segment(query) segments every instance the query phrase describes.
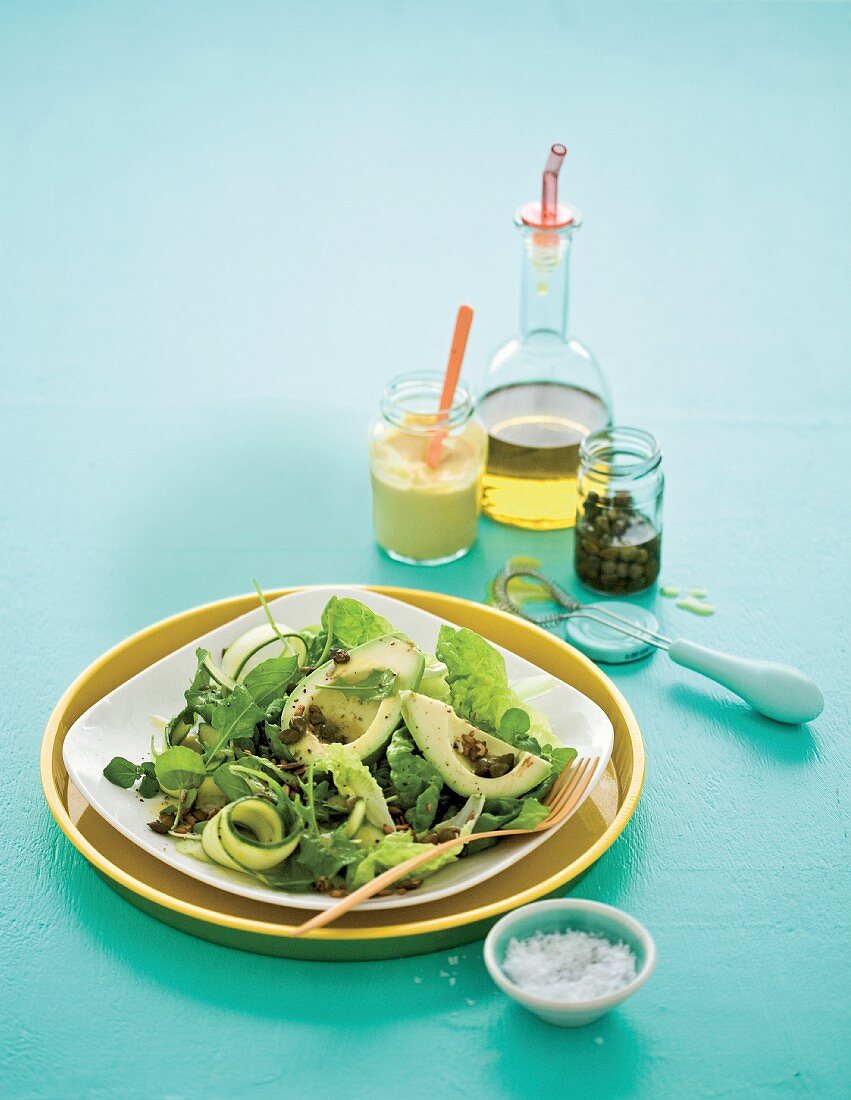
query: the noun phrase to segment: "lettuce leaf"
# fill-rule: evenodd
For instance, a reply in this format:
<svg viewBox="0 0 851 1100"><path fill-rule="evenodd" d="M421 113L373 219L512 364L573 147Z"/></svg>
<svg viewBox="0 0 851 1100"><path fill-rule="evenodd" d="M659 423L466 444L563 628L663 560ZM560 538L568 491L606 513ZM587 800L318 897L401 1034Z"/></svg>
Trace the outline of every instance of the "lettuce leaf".
<svg viewBox="0 0 851 1100"><path fill-rule="evenodd" d="M327 755L321 758L317 765L325 763L339 792L346 797L361 798L365 801L365 811L367 820L378 828L393 824L381 787L367 767L349 746L337 742L327 745Z"/></svg>
<svg viewBox="0 0 851 1100"><path fill-rule="evenodd" d="M557 749L562 745L555 736L545 715L527 704L510 688L504 660L500 653L480 636L467 628L455 629L444 624L440 629L436 654L446 665L452 706L457 713L482 729L494 733L519 748L514 731L520 721L516 713L504 726L503 721L508 711L522 712L528 719L528 726L519 732L534 739L539 746L550 745Z"/></svg>
<svg viewBox="0 0 851 1100"><path fill-rule="evenodd" d="M347 886L349 890L357 889L384 871L399 864L412 857L433 848L433 845L415 842L408 833L398 832L386 836L368 852L366 856L357 864L350 865L347 872ZM456 860L462 848L460 847L439 854L411 872L415 878L421 878L433 873L442 867Z"/></svg>
<svg viewBox="0 0 851 1100"><path fill-rule="evenodd" d="M417 834L422 833L431 828L437 813L440 794L443 787L443 780L437 769L417 752L412 737L404 727L394 732L386 752L391 782L398 794L400 804L406 811L405 818Z"/></svg>

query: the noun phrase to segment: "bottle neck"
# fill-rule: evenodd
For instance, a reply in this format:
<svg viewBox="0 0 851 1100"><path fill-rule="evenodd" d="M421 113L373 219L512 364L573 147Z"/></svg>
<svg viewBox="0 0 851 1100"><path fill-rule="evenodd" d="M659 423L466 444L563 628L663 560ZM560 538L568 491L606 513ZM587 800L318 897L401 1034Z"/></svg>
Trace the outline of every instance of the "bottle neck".
<svg viewBox="0 0 851 1100"><path fill-rule="evenodd" d="M522 284L520 314L520 335L524 342L557 337L562 340L567 340L569 273L569 258L571 231L530 229L523 227Z"/></svg>

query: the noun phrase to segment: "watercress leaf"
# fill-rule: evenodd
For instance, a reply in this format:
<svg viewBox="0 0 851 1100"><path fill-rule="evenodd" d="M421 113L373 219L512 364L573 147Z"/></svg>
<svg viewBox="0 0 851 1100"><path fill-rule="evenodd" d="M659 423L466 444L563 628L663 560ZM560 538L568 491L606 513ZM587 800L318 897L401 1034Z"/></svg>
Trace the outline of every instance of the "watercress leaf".
<svg viewBox="0 0 851 1100"><path fill-rule="evenodd" d="M125 789L132 787L139 776L140 770L135 764L123 757L114 757L103 770L103 775L112 783Z"/></svg>
<svg viewBox="0 0 851 1100"><path fill-rule="evenodd" d="M511 707L500 717L498 728L498 736L512 745L516 745L516 738L527 733L531 725L530 716L526 711L516 707Z"/></svg>
<svg viewBox="0 0 851 1100"><path fill-rule="evenodd" d="M213 774L213 780L222 792L230 801L234 801L251 793L251 788L247 781L239 774L232 772L228 764L222 764Z"/></svg>
<svg viewBox="0 0 851 1100"><path fill-rule="evenodd" d="M187 790L199 786L206 773L203 761L199 754L186 746L177 746L167 750L158 757L155 764L155 774L160 787L166 790Z"/></svg>
<svg viewBox="0 0 851 1100"><path fill-rule="evenodd" d="M153 774L144 774L138 789L140 796L145 799L154 797L160 790L159 784Z"/></svg>
<svg viewBox="0 0 851 1100"><path fill-rule="evenodd" d="M376 701L388 698L394 694L398 674L389 669L374 669L366 676L356 681L339 678L328 684L323 684L323 690L332 690L337 691L349 698L357 698L369 701Z"/></svg>
<svg viewBox="0 0 851 1100"><path fill-rule="evenodd" d="M246 675L242 683L257 706L265 712L270 705L284 695L287 686L297 671L297 658L290 654L268 659L257 666Z"/></svg>

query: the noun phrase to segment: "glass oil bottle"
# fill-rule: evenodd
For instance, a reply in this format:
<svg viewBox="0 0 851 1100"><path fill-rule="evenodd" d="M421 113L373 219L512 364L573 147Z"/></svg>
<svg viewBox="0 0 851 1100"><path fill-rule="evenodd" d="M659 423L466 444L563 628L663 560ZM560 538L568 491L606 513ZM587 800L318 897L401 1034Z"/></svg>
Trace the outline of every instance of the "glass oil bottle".
<svg viewBox="0 0 851 1100"><path fill-rule="evenodd" d="M581 343L568 337L568 265L571 240L582 222L578 210L557 200L557 176L567 149L554 144L545 169L541 201L523 205L514 218L523 242L520 333L497 350L489 366L477 411L488 433L489 454L483 486L482 510L494 520L522 528L543 530L572 527L576 512L576 482L580 444L587 434L611 423L610 401L606 382L594 357Z"/></svg>

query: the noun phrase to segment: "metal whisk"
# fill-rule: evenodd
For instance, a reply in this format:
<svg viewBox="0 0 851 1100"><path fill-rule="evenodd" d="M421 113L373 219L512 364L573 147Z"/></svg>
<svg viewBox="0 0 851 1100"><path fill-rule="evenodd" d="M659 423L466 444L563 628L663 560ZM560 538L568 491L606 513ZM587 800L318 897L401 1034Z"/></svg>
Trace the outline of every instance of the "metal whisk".
<svg viewBox="0 0 851 1100"><path fill-rule="evenodd" d="M494 599L500 608L543 627L548 627L575 617L584 617L666 652L673 661L721 684L736 694L765 716L779 722L795 724L811 721L822 712L824 705L823 695L817 685L799 670L789 666L733 656L683 639L674 639L630 621L600 605L583 605L538 570L508 564L497 577L493 586ZM531 615L509 593L509 582L520 577L537 582L547 598L559 605L564 611L540 616Z"/></svg>

